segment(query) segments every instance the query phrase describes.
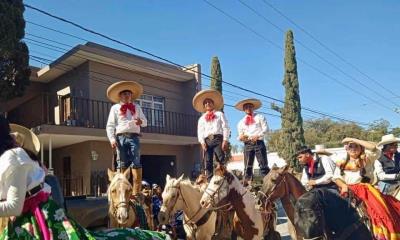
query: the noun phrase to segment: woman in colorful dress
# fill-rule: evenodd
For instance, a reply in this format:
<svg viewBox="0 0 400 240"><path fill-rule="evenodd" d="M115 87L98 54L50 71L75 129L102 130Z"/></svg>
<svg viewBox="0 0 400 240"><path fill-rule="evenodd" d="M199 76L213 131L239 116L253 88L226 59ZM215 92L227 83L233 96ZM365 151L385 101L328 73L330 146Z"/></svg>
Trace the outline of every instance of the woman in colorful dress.
<svg viewBox="0 0 400 240"><path fill-rule="evenodd" d="M341 195L346 195L350 189L355 194L357 198L365 203L366 209L372 224L372 232L375 238L379 240L395 240L400 239L400 203L395 198L381 194L376 188L369 183L372 178L373 171L372 168L374 162L381 154L374 143L353 138L346 138L342 141L345 145L346 151L346 158L340 159L336 162L337 166L334 172L333 179L340 189Z"/></svg>
<svg viewBox="0 0 400 240"><path fill-rule="evenodd" d="M40 146L39 140L33 132L21 126L20 127L16 136L22 138L23 143L18 146L11 132L9 122L0 114L0 217L9 217L8 225L0 234L0 240L13 239L41 239L45 240L56 239L70 239L74 240L89 239L89 240L100 239L166 239L165 234L137 229L112 229L100 232L90 232L82 227L76 222L68 217L63 209L58 206L50 197L51 189L44 181L45 175L44 169L39 166L38 162L31 159L26 151L38 154Z"/></svg>

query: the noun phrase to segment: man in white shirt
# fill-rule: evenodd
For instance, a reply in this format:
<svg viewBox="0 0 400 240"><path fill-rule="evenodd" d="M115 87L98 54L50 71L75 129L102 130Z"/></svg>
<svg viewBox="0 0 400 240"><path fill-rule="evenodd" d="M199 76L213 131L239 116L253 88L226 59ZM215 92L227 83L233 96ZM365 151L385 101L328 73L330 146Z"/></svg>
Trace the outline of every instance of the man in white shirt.
<svg viewBox="0 0 400 240"><path fill-rule="evenodd" d="M217 90L202 90L195 95L193 99L193 106L198 112L205 113L199 118L198 125L198 140L202 147L204 153L205 167L207 179L210 180L213 175L214 168L213 167L213 157L215 154L218 164L224 165L226 160L224 151L226 151L228 147L228 142L230 134L230 129L226 118L223 112L219 111L223 108L223 97Z"/></svg>
<svg viewBox="0 0 400 240"><path fill-rule="evenodd" d="M240 141L244 142L244 160L245 166L244 173L244 186L250 185L252 180L253 174L253 166L255 157L256 157L260 168L260 172L263 177L269 172L267 154L266 146L264 142L264 138L268 130L268 126L265 118L263 115L253 112L261 107L261 102L257 99L246 99L239 102L235 105L235 108L246 113L246 116L240 120L237 126Z"/></svg>
<svg viewBox="0 0 400 240"><path fill-rule="evenodd" d="M377 148L382 146L382 151L381 155L374 163L375 173L379 181L378 184L379 188L382 193L391 195L397 191L400 187L400 153L397 152L399 139L392 134L389 134L382 137L381 141L377 144Z"/></svg>
<svg viewBox="0 0 400 240"><path fill-rule="evenodd" d="M137 196L141 191L142 171L142 167L140 159L140 143L139 139L140 133L140 127L147 127L147 120L140 106L134 103L134 100L138 98L143 92L143 87L138 83L131 81L121 81L111 85L107 90L107 97L115 104L111 108L106 127L107 135L113 149L117 149L117 153L119 156L117 162L117 169L123 172L126 168L131 168L133 179L133 195Z"/></svg>
<svg viewBox="0 0 400 240"><path fill-rule="evenodd" d="M329 156L332 154L325 150L323 145L317 145L316 148L315 153L309 148L307 146L303 146L298 150L296 154L300 164L303 165L303 173L301 178L301 182L303 186L305 186L308 191L314 188L324 188L332 190L336 193L338 193L336 184L332 181L333 175L335 168L335 164Z"/></svg>

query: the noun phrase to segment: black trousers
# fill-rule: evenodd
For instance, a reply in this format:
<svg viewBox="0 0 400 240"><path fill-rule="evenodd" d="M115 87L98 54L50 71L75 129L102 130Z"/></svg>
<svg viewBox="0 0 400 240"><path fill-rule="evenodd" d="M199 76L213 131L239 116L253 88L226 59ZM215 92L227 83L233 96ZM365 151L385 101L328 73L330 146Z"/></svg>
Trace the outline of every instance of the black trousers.
<svg viewBox="0 0 400 240"><path fill-rule="evenodd" d="M244 148L244 153L245 175L245 179L251 180L250 179L252 178L253 174L253 166L255 157L257 157L258 162L260 167L260 172L263 177L268 173L270 169L269 170L268 164L266 147L264 141L260 140L255 141L257 142L246 142Z"/></svg>
<svg viewBox="0 0 400 240"><path fill-rule="evenodd" d="M225 164L225 154L223 150L222 149L223 136L221 135L215 135L211 138L206 138L205 141L207 148L205 155L205 157L207 176L208 180L210 180L213 175L214 168L214 164L213 160L214 158L214 154L216 157L216 161L220 163L221 164Z"/></svg>

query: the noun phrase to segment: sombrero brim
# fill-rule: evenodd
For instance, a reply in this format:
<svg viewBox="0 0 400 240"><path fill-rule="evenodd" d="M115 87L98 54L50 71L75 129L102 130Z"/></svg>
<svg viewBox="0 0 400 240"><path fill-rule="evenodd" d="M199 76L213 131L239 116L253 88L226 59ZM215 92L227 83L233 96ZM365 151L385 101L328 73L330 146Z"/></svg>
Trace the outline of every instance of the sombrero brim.
<svg viewBox="0 0 400 240"><path fill-rule="evenodd" d="M121 81L115 83L108 87L107 92L107 96L110 101L114 103L116 103L120 102L120 98L119 96L120 92L127 90L131 91L132 93L132 100L134 100L138 98L142 95L143 91L143 89L142 85L136 82L132 81Z"/></svg>
<svg viewBox="0 0 400 240"><path fill-rule="evenodd" d="M385 140L387 141L382 141L377 144L377 147L380 147L388 144L395 143L399 143L400 141L400 139L398 138L394 138L396 139Z"/></svg>
<svg viewBox="0 0 400 240"><path fill-rule="evenodd" d="M11 133L15 135L16 137L17 142L21 147L34 153L34 154L38 154L40 150L40 143L39 139L36 134L35 134L30 130L27 128L17 124L13 124L11 123L10 125ZM18 137L18 135L22 135L22 137Z"/></svg>
<svg viewBox="0 0 400 240"><path fill-rule="evenodd" d="M320 150L316 151L314 150L313 152L320 155L324 155L328 156L332 155L332 153L326 150Z"/></svg>
<svg viewBox="0 0 400 240"><path fill-rule="evenodd" d="M204 104L203 103L205 99L209 99L213 100L214 104L214 109L216 110L220 110L222 109L224 104L222 95L221 94L221 93L215 90L209 89L211 90L203 90L199 92L194 96L193 101L192 103L195 110L199 112L205 112Z"/></svg>
<svg viewBox="0 0 400 240"><path fill-rule="evenodd" d="M254 106L254 110L255 110L259 109L262 105L261 101L257 99L247 99L240 101L237 103L236 102L235 108L240 111L244 111L243 107L244 107L245 104L252 104Z"/></svg>

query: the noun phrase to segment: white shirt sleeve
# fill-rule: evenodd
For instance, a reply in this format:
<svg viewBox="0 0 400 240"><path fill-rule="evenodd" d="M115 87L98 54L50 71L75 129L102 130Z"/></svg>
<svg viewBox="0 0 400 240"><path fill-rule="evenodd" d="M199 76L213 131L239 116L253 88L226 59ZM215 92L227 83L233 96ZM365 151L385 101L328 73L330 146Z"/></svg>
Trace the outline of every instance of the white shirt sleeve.
<svg viewBox="0 0 400 240"><path fill-rule="evenodd" d="M147 119L143 112L141 107L138 105L135 106L138 108L138 116L139 118L142 122L143 123L139 126L143 127L147 127Z"/></svg>
<svg viewBox="0 0 400 240"><path fill-rule="evenodd" d="M340 167L338 166L336 166L334 170L333 176L332 179L334 180L339 179L343 181L345 181L342 175L341 174Z"/></svg>
<svg viewBox="0 0 400 240"><path fill-rule="evenodd" d="M244 135L244 130L242 126L242 121L241 119L237 125L238 133L237 141L238 140L240 140L240 136L243 135Z"/></svg>
<svg viewBox="0 0 400 240"><path fill-rule="evenodd" d="M333 161L328 157L321 157L321 162L324 168L325 173L322 177L315 180L315 181L317 185L326 184L330 183L332 179L334 173L335 165Z"/></svg>
<svg viewBox="0 0 400 240"><path fill-rule="evenodd" d="M377 176L380 181L385 180L394 180L396 178L396 174L386 174L383 169L383 167L380 161L376 160L375 160L374 164L374 168Z"/></svg>
<svg viewBox="0 0 400 240"><path fill-rule="evenodd" d="M110 142L111 142L115 141L115 137L116 123L117 125L116 120L117 116L115 116L115 105L111 107L109 115L107 122L106 128L107 136Z"/></svg>
<svg viewBox="0 0 400 240"><path fill-rule="evenodd" d="M23 206L25 199L27 180L28 171L30 167L29 165L20 165L18 166L13 166L11 170L8 181L11 183L7 193L6 201L0 202L0 217L19 216L22 212Z"/></svg>
<svg viewBox="0 0 400 240"><path fill-rule="evenodd" d="M301 180L301 184L304 186L306 186L309 180L308 175L307 176L305 168L303 168Z"/></svg>
<svg viewBox="0 0 400 240"><path fill-rule="evenodd" d="M228 141L230 136L230 130L229 126L228 121L225 116L225 114L221 112L221 117L223 133L223 139L224 141Z"/></svg>
<svg viewBox="0 0 400 240"><path fill-rule="evenodd" d="M204 124L202 120L203 117L200 117L198 121L198 129L197 127L198 141L202 144L206 143L205 142L205 140L203 134L205 130L204 129Z"/></svg>

